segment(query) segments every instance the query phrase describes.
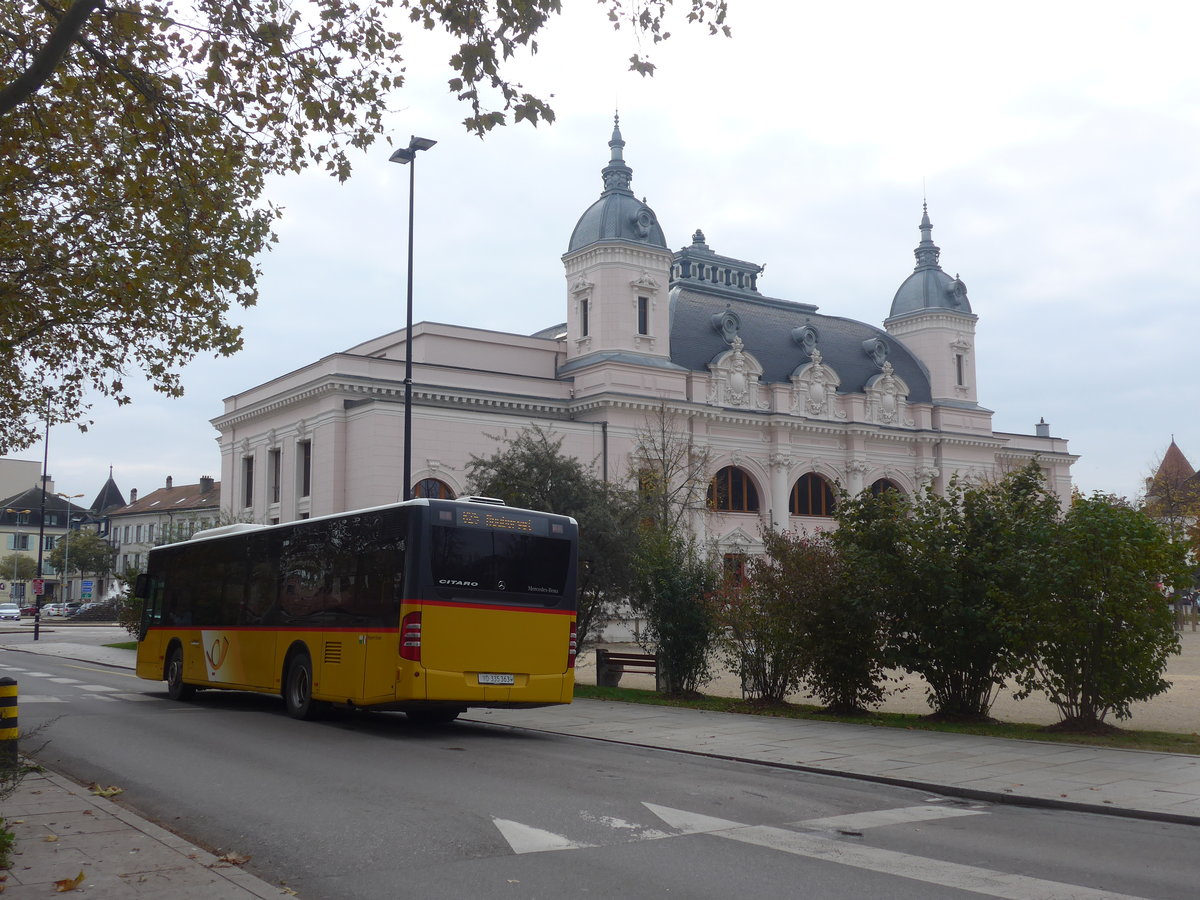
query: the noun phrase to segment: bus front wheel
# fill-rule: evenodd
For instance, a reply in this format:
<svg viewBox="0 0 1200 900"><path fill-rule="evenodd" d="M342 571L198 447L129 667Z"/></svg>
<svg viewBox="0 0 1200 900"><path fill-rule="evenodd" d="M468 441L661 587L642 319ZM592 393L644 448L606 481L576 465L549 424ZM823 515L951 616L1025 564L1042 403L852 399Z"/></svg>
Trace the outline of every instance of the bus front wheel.
<svg viewBox="0 0 1200 900"><path fill-rule="evenodd" d="M312 699L313 669L311 659L307 652L300 652L293 656L288 665L285 677L283 694L287 713L293 718L304 720L311 720L319 717L327 704Z"/></svg>
<svg viewBox="0 0 1200 900"><path fill-rule="evenodd" d="M191 685L186 684L183 680L183 657L182 648L177 645L172 647L168 653L165 677L168 695L172 700L189 700L195 695L195 688Z"/></svg>

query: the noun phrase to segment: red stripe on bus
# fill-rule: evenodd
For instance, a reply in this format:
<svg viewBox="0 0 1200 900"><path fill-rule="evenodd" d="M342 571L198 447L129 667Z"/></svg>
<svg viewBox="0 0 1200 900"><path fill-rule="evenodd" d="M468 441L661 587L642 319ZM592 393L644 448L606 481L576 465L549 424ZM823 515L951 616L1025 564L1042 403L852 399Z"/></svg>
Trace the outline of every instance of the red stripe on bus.
<svg viewBox="0 0 1200 900"><path fill-rule="evenodd" d="M297 626L274 625L266 626L180 626L154 625L149 627L147 631L163 631L183 633L190 632L213 631L282 632L331 632L354 633L386 633L395 634L399 633L399 626L370 627L362 628L343 627Z"/></svg>
<svg viewBox="0 0 1200 900"><path fill-rule="evenodd" d="M524 612L540 614L575 615L577 610L572 609L568 610L560 609L538 608L523 606L516 606L498 605L465 601L420 600L411 602L415 605L452 607L454 608L468 608L482 610L498 610L514 612Z"/></svg>

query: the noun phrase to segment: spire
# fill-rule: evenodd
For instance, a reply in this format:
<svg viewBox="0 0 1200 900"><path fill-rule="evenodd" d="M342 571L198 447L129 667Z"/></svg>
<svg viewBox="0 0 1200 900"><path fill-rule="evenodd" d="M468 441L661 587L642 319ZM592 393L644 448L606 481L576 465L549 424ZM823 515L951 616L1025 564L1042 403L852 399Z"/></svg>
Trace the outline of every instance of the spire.
<svg viewBox="0 0 1200 900"><path fill-rule="evenodd" d="M929 268L939 268L940 249L933 242L931 234L932 230L932 225L928 215L927 202L923 202L923 213L919 227L922 238L920 243L914 252L917 262L916 269Z"/></svg>
<svg viewBox="0 0 1200 900"><path fill-rule="evenodd" d="M619 114L614 113L614 126L609 145L611 149L611 155L609 163L602 171L604 187L604 195L613 192L632 193L630 189L632 174L632 169L626 165L623 156L623 149L625 145L619 127Z"/></svg>

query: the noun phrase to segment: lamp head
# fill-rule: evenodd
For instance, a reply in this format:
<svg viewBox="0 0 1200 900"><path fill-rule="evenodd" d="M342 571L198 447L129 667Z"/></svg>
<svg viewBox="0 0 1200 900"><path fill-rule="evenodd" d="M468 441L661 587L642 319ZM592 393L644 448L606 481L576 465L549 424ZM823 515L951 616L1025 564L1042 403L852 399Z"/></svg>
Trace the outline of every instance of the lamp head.
<svg viewBox="0 0 1200 900"><path fill-rule="evenodd" d="M413 160L417 151L427 150L435 145L437 141L430 139L414 136L412 136L407 148L398 148L389 156L389 161L395 162L401 164L407 164Z"/></svg>

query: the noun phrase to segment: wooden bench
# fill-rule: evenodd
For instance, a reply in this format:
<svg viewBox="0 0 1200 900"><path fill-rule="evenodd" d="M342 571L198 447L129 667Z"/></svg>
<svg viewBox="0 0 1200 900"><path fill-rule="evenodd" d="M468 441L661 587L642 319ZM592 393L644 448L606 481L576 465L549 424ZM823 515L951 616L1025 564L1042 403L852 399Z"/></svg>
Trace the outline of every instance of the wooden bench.
<svg viewBox="0 0 1200 900"><path fill-rule="evenodd" d="M653 674L656 678L656 689L658 678L657 656L651 654L615 651L599 647L596 651L596 682L598 686L617 687L623 674L627 672Z"/></svg>

